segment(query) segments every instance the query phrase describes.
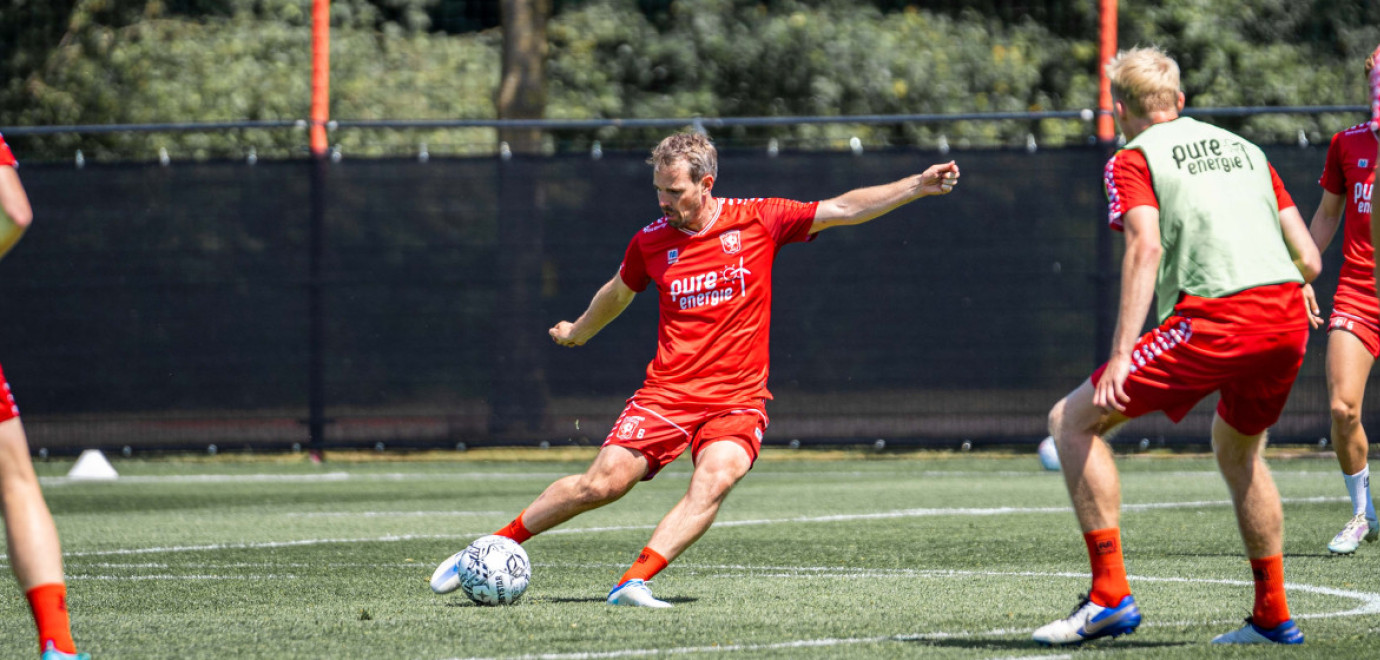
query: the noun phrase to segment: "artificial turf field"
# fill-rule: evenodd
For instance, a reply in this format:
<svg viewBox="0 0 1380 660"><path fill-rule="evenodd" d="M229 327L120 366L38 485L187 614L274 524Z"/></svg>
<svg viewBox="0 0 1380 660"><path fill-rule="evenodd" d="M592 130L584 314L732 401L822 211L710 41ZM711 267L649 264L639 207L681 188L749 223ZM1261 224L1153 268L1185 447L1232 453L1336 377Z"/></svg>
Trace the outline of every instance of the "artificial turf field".
<svg viewBox="0 0 1380 660"><path fill-rule="evenodd" d="M114 482L72 482L63 477L71 461L37 465L63 540L75 638L97 658L612 658L657 656L735 658L933 657L950 658L1092 657L1161 658L1235 657L1374 658L1380 648L1380 543L1364 545L1353 557L1330 557L1324 546L1350 516L1336 462L1329 456L1271 459L1285 503L1285 565L1291 609L1308 639L1303 648L1211 647L1209 638L1239 626L1251 607L1251 579L1224 487L1209 457L1121 456L1125 558L1145 621L1137 634L1073 649L1043 649L1028 641L1033 628L1067 614L1088 584L1085 550L1058 474L1043 471L1032 455L831 453L769 449L723 507L716 526L652 583L656 595L676 605L671 611L608 607L602 599L688 483L685 459L611 506L586 514L524 544L535 565L532 586L518 605L498 608L473 606L460 593L437 597L426 586L434 566L474 538L502 526L554 478L584 469L591 451L480 452L402 461L353 460L344 454L317 466L298 456L113 461L122 476ZM31 657L36 645L25 603L10 579L0 595L0 656Z"/></svg>

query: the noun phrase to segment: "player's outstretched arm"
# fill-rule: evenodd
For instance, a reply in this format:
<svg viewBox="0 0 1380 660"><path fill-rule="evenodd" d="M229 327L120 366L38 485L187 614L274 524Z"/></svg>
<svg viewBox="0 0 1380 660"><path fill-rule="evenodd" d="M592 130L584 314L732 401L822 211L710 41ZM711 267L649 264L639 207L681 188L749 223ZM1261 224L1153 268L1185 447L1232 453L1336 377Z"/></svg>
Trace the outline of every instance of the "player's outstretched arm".
<svg viewBox="0 0 1380 660"><path fill-rule="evenodd" d="M622 313L637 294L625 284L620 275L616 275L602 286L592 299L588 308L575 322L561 321L549 330L549 334L557 344L568 347L581 346L594 336L611 321Z"/></svg>
<svg viewBox="0 0 1380 660"><path fill-rule="evenodd" d="M1152 206L1136 206L1123 215L1123 228L1126 244L1122 267L1121 295L1118 318L1112 341L1112 351L1101 379L1095 385L1094 404L1108 410L1124 410L1129 399L1124 390L1124 383L1130 372L1133 351L1152 302L1162 250L1159 228L1159 210Z"/></svg>
<svg viewBox="0 0 1380 660"><path fill-rule="evenodd" d="M887 184L856 189L834 198L819 202L814 221L810 229L811 234L836 226L861 224L885 214L898 207L922 197L948 194L957 185L960 173L955 161L933 165L921 173Z"/></svg>
<svg viewBox="0 0 1380 660"><path fill-rule="evenodd" d="M17 243L32 220L32 213L29 201L15 169L10 166L0 166L0 257L2 257Z"/></svg>

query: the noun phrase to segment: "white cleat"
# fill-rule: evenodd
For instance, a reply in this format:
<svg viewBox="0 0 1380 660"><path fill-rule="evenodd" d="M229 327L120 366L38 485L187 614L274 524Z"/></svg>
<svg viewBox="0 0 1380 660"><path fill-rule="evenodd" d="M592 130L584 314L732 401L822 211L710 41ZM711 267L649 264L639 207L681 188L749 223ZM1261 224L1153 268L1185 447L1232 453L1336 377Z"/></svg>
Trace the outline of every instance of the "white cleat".
<svg viewBox="0 0 1380 660"><path fill-rule="evenodd" d="M1071 614L1066 618L1054 621L1036 630L1031 637L1036 643L1047 646L1077 645L1087 641L1104 637L1111 638L1133 633L1141 622L1142 618L1133 596L1127 594L1115 608L1100 607L1085 596Z"/></svg>
<svg viewBox="0 0 1380 660"><path fill-rule="evenodd" d="M1366 518L1364 514L1356 514L1327 546L1329 551L1335 554L1350 554L1356 551L1362 541L1373 542L1380 536L1380 526Z"/></svg>
<svg viewBox="0 0 1380 660"><path fill-rule="evenodd" d="M607 598L607 604L614 605L661 608L668 608L673 607L670 603L656 599L645 581L640 579L631 579L613 588Z"/></svg>
<svg viewBox="0 0 1380 660"><path fill-rule="evenodd" d="M430 587L436 594L446 594L457 590L461 585L458 562L464 551L456 553L441 563L434 571L430 581Z"/></svg>

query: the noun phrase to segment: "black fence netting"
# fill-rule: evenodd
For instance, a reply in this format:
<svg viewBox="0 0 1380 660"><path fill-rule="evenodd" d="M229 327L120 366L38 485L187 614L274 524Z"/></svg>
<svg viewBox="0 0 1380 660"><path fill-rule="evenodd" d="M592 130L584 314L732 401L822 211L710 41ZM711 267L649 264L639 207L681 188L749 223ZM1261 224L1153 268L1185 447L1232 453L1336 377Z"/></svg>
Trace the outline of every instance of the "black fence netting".
<svg viewBox="0 0 1380 660"><path fill-rule="evenodd" d="M323 220L313 234L311 161L62 166L38 164L20 169L37 217L27 237L0 266L0 356L36 449L280 447L307 440L313 350L318 352L325 446L600 443L654 353L657 311L650 291L582 349L558 348L546 335L552 323L578 317L597 288L614 275L629 237L659 214L643 154L612 154L599 157L340 161L325 166ZM1098 330L1114 319L1121 238L1114 236L1106 274L1098 273L1099 232L1105 232L1101 149L1042 151L982 151L951 154L964 170L961 187L951 196L923 200L863 226L830 230L811 244L785 247L776 270L769 443L1027 441L1045 436L1045 411L1095 367ZM830 154L780 154L726 151L722 156L718 195L815 199L898 178L949 156L909 151ZM1319 331L1276 438L1312 441L1327 433L1328 415ZM1319 199L1320 148L1276 148L1270 156L1308 218ZM1158 416L1131 424L1125 434L1151 438L1205 437L1213 399L1178 427ZM1318 289L1326 304L1335 286L1339 250L1333 245ZM320 340L313 346L311 292L319 286ZM1099 281L1111 296L1098 305Z"/></svg>

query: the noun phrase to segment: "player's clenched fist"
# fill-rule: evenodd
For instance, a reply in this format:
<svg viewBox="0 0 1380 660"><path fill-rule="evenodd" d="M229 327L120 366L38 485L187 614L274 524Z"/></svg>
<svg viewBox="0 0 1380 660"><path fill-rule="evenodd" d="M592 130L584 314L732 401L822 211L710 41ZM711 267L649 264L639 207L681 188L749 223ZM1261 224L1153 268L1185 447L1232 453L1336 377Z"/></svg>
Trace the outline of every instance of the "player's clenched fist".
<svg viewBox="0 0 1380 660"><path fill-rule="evenodd" d="M960 171L955 161L951 161L947 163L933 165L925 170L921 176L921 188L924 195L941 195L950 193L958 182Z"/></svg>
<svg viewBox="0 0 1380 660"><path fill-rule="evenodd" d="M576 338L574 334L575 328L574 323L563 321L557 324L549 330L549 334L557 344L568 347L581 346L585 342Z"/></svg>

